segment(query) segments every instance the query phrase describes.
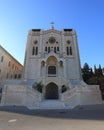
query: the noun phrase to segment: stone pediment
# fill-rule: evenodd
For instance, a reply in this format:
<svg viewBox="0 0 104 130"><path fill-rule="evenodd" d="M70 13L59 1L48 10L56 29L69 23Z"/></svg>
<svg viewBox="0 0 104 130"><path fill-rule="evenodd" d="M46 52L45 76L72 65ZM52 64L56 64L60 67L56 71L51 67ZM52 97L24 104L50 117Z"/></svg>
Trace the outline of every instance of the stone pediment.
<svg viewBox="0 0 104 130"><path fill-rule="evenodd" d="M51 29L44 31L44 34L54 33L59 34L63 33L61 32L63 31L59 31L54 29Z"/></svg>

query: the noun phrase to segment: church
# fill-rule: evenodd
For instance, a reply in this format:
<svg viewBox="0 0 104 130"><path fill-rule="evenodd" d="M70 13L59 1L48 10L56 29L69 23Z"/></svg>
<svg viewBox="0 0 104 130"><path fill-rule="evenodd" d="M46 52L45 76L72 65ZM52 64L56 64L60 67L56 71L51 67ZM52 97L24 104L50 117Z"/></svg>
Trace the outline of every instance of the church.
<svg viewBox="0 0 104 130"><path fill-rule="evenodd" d="M77 36L76 31L73 29L69 29L57 30L54 28L54 24L52 22L50 29L48 30L37 29L33 29L29 30L28 34L25 54L24 63L23 75L22 79L17 81L17 80L6 83L3 88L1 103L2 106L8 105L25 106L31 109L68 109L73 108L79 105L84 105L97 104L102 103L101 95L100 93L99 86L97 85L88 85L83 81L81 73L80 57L79 54Z"/></svg>
<svg viewBox="0 0 104 130"><path fill-rule="evenodd" d="M27 47L24 66L24 79L29 80L32 84L35 82L42 82L43 86L44 86L43 91L43 98L48 99L53 99L57 97L58 100L61 96L61 90L63 85L68 87L68 89L69 89L73 88L75 84L78 84L81 80L81 70L80 65L78 48L77 43L77 39L75 31L71 29L64 29L61 31L55 30L53 25L51 25L51 29L46 31L45 31L38 29L33 29L29 31L28 36L27 43Z"/></svg>

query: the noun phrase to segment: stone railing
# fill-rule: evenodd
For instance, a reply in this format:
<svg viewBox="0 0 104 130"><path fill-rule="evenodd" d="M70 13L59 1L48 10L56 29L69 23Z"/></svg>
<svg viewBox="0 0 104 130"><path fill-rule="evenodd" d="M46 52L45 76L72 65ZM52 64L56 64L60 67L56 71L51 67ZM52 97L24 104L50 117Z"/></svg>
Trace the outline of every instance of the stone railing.
<svg viewBox="0 0 104 130"><path fill-rule="evenodd" d="M26 100L27 106L34 106L39 104L40 101L41 103L42 98L42 94L39 92L30 87L27 87L27 102Z"/></svg>
<svg viewBox="0 0 104 130"><path fill-rule="evenodd" d="M72 89L67 91L62 94L62 102L63 100L66 106L71 106L69 105L73 106L76 106L80 104L97 104L102 102L101 97L101 93L99 87L99 85L86 85L85 87L81 86L78 86Z"/></svg>
<svg viewBox="0 0 104 130"><path fill-rule="evenodd" d="M62 94L62 99L63 101L67 100L72 97L75 93L77 89L78 88L74 88L72 89L67 91Z"/></svg>
<svg viewBox="0 0 104 130"><path fill-rule="evenodd" d="M3 88L1 103L1 105L5 106L6 105L24 106L34 106L39 102L41 101L41 93L40 93L36 91L31 88L28 87L30 86L24 85L5 85Z"/></svg>

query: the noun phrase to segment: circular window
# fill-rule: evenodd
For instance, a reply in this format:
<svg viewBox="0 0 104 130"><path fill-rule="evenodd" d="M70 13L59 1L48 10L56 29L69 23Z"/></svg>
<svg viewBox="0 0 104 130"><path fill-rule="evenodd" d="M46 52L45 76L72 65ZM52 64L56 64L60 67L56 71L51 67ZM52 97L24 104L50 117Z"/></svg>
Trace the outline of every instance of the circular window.
<svg viewBox="0 0 104 130"><path fill-rule="evenodd" d="M37 44L39 42L36 40L35 39L34 44Z"/></svg>
<svg viewBox="0 0 104 130"><path fill-rule="evenodd" d="M56 41L57 40L53 37L52 37L50 38L49 39L49 43L55 43Z"/></svg>
<svg viewBox="0 0 104 130"><path fill-rule="evenodd" d="M67 40L67 44L70 44L70 40Z"/></svg>

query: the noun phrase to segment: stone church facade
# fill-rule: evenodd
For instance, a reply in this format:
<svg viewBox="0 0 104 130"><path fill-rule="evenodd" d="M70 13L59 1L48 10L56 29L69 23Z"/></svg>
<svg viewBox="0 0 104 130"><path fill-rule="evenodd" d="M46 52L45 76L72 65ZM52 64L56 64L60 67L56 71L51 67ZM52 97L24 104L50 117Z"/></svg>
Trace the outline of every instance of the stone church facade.
<svg viewBox="0 0 104 130"><path fill-rule="evenodd" d="M76 32L74 30L70 29L65 29L61 31L55 30L53 28L47 31L46 31L38 29L33 29L29 31L28 36L27 43L27 47L25 59L24 70L24 79L29 80L33 83L34 82L42 82L44 86L43 91L44 95L43 96L45 99L45 95L47 92L49 88L50 90L52 85L52 90L57 89L58 96L56 97L60 97L60 95L61 87L64 85L68 86L68 87L70 90L73 86L73 82L75 83L79 83L81 79L81 72L80 67L79 54L78 49Z"/></svg>
<svg viewBox="0 0 104 130"><path fill-rule="evenodd" d="M2 99L1 104L4 105L21 105L26 106L30 108L72 108L78 105L91 104L97 104L102 102L99 87L98 85L93 85L95 86L85 84L82 79L81 73L80 58L79 54L77 37L76 32L75 30L71 29L55 30L53 24L52 24L50 30L33 29L28 32L27 42L24 63L23 79L18 83L16 85L14 84L8 84L4 86ZM37 83L42 83L42 89L41 93L39 92L35 89L33 89L33 85ZM63 88L65 88L66 92L62 92ZM7 93L4 92L6 91Z"/></svg>

